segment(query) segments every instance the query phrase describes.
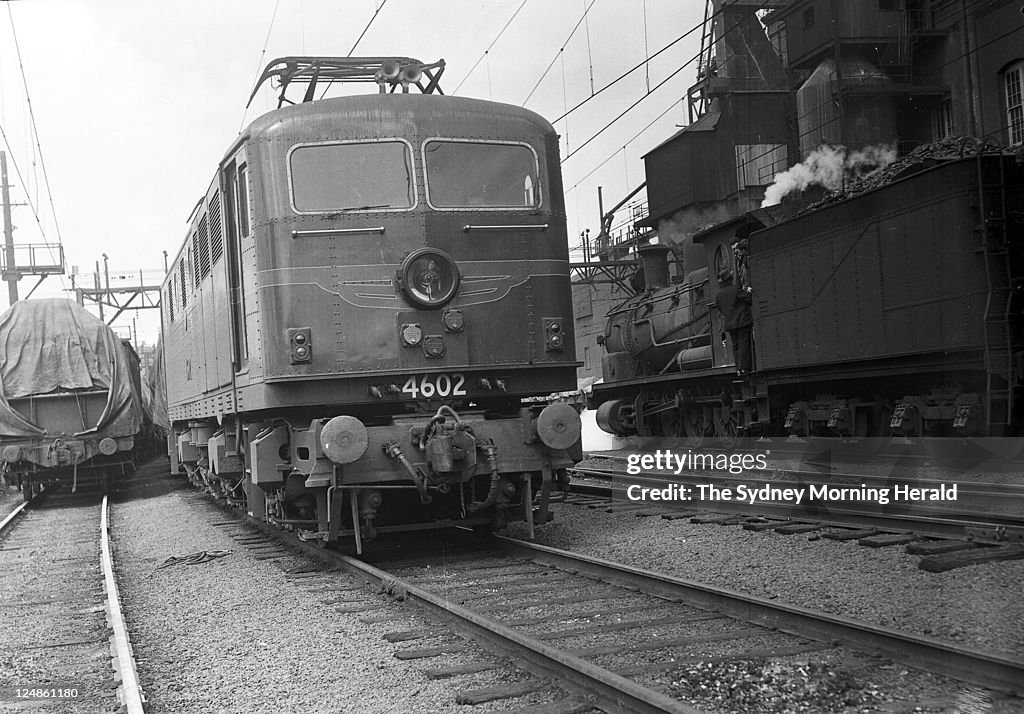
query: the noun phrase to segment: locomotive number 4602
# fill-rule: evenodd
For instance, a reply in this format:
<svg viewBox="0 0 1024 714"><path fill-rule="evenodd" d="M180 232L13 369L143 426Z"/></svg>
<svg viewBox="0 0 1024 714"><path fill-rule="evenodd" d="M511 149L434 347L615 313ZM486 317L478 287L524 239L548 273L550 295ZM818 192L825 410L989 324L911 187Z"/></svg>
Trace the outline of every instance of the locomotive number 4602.
<svg viewBox="0 0 1024 714"><path fill-rule="evenodd" d="M466 395L464 374L459 373L453 374L417 375L410 376L402 387L402 392L409 395L414 399L421 397L425 398L455 396L461 396Z"/></svg>

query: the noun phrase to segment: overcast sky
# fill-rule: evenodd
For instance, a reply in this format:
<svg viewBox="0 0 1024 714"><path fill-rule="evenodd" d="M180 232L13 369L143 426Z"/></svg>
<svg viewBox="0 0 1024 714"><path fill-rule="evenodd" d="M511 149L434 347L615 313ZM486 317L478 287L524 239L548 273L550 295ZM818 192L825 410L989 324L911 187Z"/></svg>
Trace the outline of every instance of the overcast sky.
<svg viewBox="0 0 1024 714"><path fill-rule="evenodd" d="M17 243L57 242L59 232L68 265L90 274L106 252L113 275L144 271L157 282L163 270L163 250L173 256L184 237L187 216L213 177L219 159L245 124L274 106L269 96L259 96L247 113L244 107L260 69L275 57L306 54L345 56L377 9L381 8L353 55L398 55L448 63L441 84L446 93L523 105L553 120L697 25L703 19L704 0L596 0L570 42L564 42L592 0L451 0L275 0L14 0L0 3L0 123L10 146L9 177L15 202L29 198L39 211L41 229L27 206L14 209ZM571 244L583 229L598 230L597 186L603 186L607 208L643 181L642 155L677 131L685 116L683 96L696 77L694 63L664 81L698 53L701 33L697 30L620 83L599 94L556 125L564 158L652 88L651 95L562 165ZM140 339L155 340L159 328L155 310L135 314ZM39 137L38 149L29 127L29 108L12 32L12 19ZM33 296L60 296L71 279L48 278ZM531 91L564 43L564 51L531 97ZM24 298L36 278L24 278L18 288ZM48 174L54 211L45 185L39 148Z"/></svg>

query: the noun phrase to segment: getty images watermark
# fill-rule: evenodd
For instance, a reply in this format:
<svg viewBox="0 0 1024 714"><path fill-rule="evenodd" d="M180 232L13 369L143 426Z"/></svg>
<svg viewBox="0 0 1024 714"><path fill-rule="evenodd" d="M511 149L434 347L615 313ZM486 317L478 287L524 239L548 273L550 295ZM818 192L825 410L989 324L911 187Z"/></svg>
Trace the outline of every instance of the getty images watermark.
<svg viewBox="0 0 1024 714"><path fill-rule="evenodd" d="M773 474L770 479L744 481L729 477L770 471L768 463L769 451L750 453L702 453L689 450L683 454L664 449L649 453L634 453L627 456L627 473L631 476L648 475L650 480L626 481L626 498L631 501L672 502L729 502L786 504L797 506L809 503L840 502L872 503L884 506L895 502L914 503L958 500L957 484L934 482L905 483L906 478L890 485L838 485L831 483L793 482L784 472ZM664 479L671 476L680 481L656 482L656 478ZM716 482L712 478L715 474L725 477Z"/></svg>

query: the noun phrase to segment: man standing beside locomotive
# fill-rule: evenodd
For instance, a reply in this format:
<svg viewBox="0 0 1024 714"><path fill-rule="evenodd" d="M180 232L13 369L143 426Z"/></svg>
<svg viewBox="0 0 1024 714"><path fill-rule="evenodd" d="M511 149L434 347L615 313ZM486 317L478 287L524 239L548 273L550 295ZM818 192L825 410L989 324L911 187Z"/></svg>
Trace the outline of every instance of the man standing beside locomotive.
<svg viewBox="0 0 1024 714"><path fill-rule="evenodd" d="M728 269L722 269L718 275L719 286L715 299L715 303L723 318L723 327L729 334L737 373L741 375L749 372L752 368L751 339L752 328L751 295L749 290L735 285L732 272Z"/></svg>

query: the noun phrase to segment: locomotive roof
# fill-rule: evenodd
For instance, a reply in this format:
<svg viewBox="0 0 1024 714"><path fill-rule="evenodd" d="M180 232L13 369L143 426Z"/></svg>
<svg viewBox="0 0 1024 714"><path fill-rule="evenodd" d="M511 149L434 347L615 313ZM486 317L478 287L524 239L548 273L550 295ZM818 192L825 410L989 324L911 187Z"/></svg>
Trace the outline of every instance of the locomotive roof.
<svg viewBox="0 0 1024 714"><path fill-rule="evenodd" d="M518 106L470 98L436 95L374 93L370 94L333 98L289 106L268 112L251 122L246 133L249 139L267 138L284 133L317 136L322 135L325 123L330 123L333 135L350 133L353 138L371 137L375 135L449 135L455 133L463 136L526 135L554 132L553 126L537 113ZM389 124L393 132L386 131Z"/></svg>

